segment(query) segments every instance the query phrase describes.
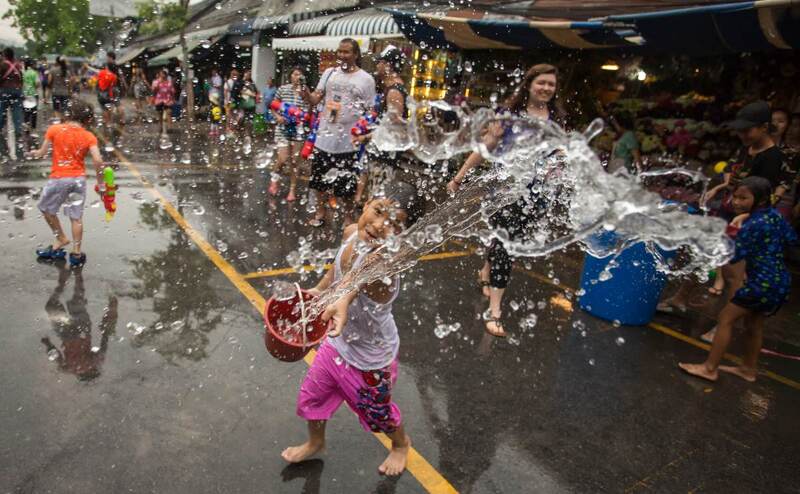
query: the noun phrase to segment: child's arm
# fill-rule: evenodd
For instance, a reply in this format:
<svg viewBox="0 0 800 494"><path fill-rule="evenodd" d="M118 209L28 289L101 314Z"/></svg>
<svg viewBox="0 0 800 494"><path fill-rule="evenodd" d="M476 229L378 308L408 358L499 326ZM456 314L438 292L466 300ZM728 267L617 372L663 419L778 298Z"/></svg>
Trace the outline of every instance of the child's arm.
<svg viewBox="0 0 800 494"><path fill-rule="evenodd" d="M102 176L105 165L101 154L97 145L93 145L89 149L93 162L95 170L97 185L99 186L103 181Z"/></svg>
<svg viewBox="0 0 800 494"><path fill-rule="evenodd" d="M30 156L34 159L41 159L47 154L50 143L50 139L46 136L45 137L40 148L30 152Z"/></svg>
<svg viewBox="0 0 800 494"><path fill-rule="evenodd" d="M484 158L480 152L475 151L471 153L452 180L448 183L447 188L449 192L454 193L458 190L467 173L477 166L482 163ZM489 125L488 131L483 137L483 142L487 149L492 150L497 146L503 134L504 129L497 121Z"/></svg>
<svg viewBox="0 0 800 494"><path fill-rule="evenodd" d="M731 224L737 228L741 228L744 222L745 221L749 218L750 214L751 213L744 213L735 217L731 222Z"/></svg>
<svg viewBox="0 0 800 494"><path fill-rule="evenodd" d="M308 291L315 295L320 295L318 294L330 287L333 281L334 273L334 269L332 268L327 270L324 276L320 280L315 287L314 287Z"/></svg>

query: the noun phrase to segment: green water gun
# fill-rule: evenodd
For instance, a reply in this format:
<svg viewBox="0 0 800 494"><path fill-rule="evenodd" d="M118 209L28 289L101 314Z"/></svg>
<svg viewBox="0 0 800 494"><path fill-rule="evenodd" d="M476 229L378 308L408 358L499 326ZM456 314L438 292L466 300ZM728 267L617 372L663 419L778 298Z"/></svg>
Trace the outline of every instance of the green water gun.
<svg viewBox="0 0 800 494"><path fill-rule="evenodd" d="M96 188L97 192L101 195L106 212L105 218L107 222L112 219L116 211L116 193L117 187L115 184L115 176L113 168L106 166L103 171L103 178L104 186L102 192L97 186Z"/></svg>

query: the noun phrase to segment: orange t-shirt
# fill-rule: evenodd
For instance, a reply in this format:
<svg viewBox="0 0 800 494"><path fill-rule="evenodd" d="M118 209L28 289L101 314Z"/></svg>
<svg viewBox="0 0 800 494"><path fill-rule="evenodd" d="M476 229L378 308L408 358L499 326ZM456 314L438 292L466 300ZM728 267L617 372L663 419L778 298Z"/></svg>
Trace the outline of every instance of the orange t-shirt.
<svg viewBox="0 0 800 494"><path fill-rule="evenodd" d="M65 178L85 176L85 166L84 159L90 148L98 144L97 138L90 132L77 124L69 123L65 124L55 124L48 128L45 138L52 143L52 165L50 178Z"/></svg>

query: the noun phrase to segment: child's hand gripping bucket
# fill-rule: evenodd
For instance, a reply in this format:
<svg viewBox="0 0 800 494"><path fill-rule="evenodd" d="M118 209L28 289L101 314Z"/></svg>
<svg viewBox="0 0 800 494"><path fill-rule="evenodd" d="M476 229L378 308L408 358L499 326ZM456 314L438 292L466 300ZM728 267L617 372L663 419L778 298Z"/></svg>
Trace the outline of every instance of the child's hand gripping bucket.
<svg viewBox="0 0 800 494"><path fill-rule="evenodd" d="M298 287L297 293L292 299L282 300L271 297L267 302L264 315L266 328L265 339L266 348L273 357L286 362L294 362L301 359L325 336L328 325L319 317L307 324L305 328L299 329L294 324L304 318L306 304L315 298L313 294L302 290Z"/></svg>

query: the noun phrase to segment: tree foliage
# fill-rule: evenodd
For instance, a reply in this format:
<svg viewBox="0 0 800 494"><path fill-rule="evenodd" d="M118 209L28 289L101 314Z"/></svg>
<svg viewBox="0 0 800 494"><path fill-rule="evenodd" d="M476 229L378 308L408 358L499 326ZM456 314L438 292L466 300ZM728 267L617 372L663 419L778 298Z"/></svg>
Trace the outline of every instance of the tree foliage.
<svg viewBox="0 0 800 494"><path fill-rule="evenodd" d="M35 56L50 53L79 56L88 54L94 51L98 41L107 30L107 19L92 16L89 12L89 0L10 0L10 8L2 17L12 19L13 25L19 29L31 54Z"/></svg>
<svg viewBox="0 0 800 494"><path fill-rule="evenodd" d="M147 0L142 2L137 3L138 15L140 22L139 29L139 33L146 36L179 31L184 27L187 17L187 8L188 2L170 3L157 2L154 0Z"/></svg>

